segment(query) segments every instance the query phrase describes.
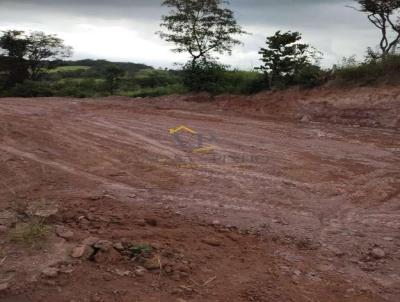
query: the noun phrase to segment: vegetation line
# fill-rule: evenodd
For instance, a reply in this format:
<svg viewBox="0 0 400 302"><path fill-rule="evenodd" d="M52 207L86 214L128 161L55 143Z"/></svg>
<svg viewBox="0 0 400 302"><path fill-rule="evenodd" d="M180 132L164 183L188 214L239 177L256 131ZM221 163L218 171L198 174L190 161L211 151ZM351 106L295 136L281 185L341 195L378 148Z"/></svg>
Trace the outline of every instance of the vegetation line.
<svg viewBox="0 0 400 302"><path fill-rule="evenodd" d="M161 4L169 9L169 13L161 17L160 31L156 33L164 40L174 45L174 52L185 53L190 57L189 61L175 69L155 69L144 64L122 63L114 63L103 60L64 61L72 55L72 48L64 44L63 40L54 35L41 32L27 32L16 30L3 31L0 37L0 96L19 96L23 97L56 96L89 97L116 95L135 97L151 97L172 94L182 94L190 92L207 92L213 94L251 94L266 90L285 89L292 86L298 86L308 88L319 86L331 81L338 85L373 85L381 83L400 83L400 57L399 53L400 33L400 0L353 0L357 5L350 7L366 15L371 24L380 31L379 43L376 48L367 47L365 61L359 62L353 57L343 59L341 63L324 70L319 64L324 55L314 47L303 42L302 34L296 31L278 32L266 38L265 46L259 50L262 65L251 71L243 71L231 68L220 63L218 56L224 54L232 54L234 46L241 44L239 37L248 33L238 24L233 11L229 9L229 2L222 0L164 0Z"/></svg>

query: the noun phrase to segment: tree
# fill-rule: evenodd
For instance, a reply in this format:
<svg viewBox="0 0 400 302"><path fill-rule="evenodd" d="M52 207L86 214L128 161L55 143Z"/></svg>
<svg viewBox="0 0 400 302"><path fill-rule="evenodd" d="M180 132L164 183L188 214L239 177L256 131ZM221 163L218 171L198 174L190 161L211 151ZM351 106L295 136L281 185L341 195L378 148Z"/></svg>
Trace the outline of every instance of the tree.
<svg viewBox="0 0 400 302"><path fill-rule="evenodd" d="M379 45L381 52L380 57L384 58L392 52L395 51L400 41L400 4L400 0L356 0L360 6L357 10L366 13L370 22L381 31L381 39ZM368 53L373 56L373 52L369 48ZM398 20L394 21L396 17Z"/></svg>
<svg viewBox="0 0 400 302"><path fill-rule="evenodd" d="M4 31L2 36L0 38L0 42L1 54L9 57L16 58L23 58L27 52L28 40L24 35L24 31L10 30L8 31Z"/></svg>
<svg viewBox="0 0 400 302"><path fill-rule="evenodd" d="M72 48L64 45L63 40L54 35L48 35L42 32L32 32L28 37L27 53L26 56L29 63L30 70L31 76L31 80L36 80L39 78L44 67L47 65L48 61L69 57L72 53Z"/></svg>
<svg viewBox="0 0 400 302"><path fill-rule="evenodd" d="M112 96L118 88L119 86L120 78L124 75L124 71L120 68L116 66L108 66L105 71L106 87L108 91Z"/></svg>
<svg viewBox="0 0 400 302"><path fill-rule="evenodd" d="M186 52L191 56L191 62L193 67L200 60L205 61L209 61L212 57L213 52L221 54L226 53L231 54L233 46L240 44L240 41L233 36L245 33L237 23L232 11L224 6L229 2L222 0L165 0L162 5L172 9L169 14L162 16L162 21L161 26L167 30L158 32L163 40L177 44L174 50L179 53Z"/></svg>
<svg viewBox="0 0 400 302"><path fill-rule="evenodd" d="M5 73L4 86L8 88L13 86L18 83L21 83L25 80L29 78L29 72L28 70L29 66L24 58L25 54L26 54L28 42L26 38L23 37L23 31L6 31L0 38L0 72Z"/></svg>
<svg viewBox="0 0 400 302"><path fill-rule="evenodd" d="M321 53L308 44L300 43L298 42L303 38L299 32L293 32L289 31L284 33L277 31L273 36L267 37L266 42L267 47L260 50L261 60L264 64L257 69L264 71L268 79L270 87L289 84L293 83L296 77L307 67L307 71L312 70L308 67L313 66L320 60Z"/></svg>
<svg viewBox="0 0 400 302"><path fill-rule="evenodd" d="M38 80L49 61L67 57L71 55L72 51L71 47L65 46L63 40L54 35L48 35L42 32L36 32L26 33L23 31L8 30L10 31L4 31L0 38L1 61L6 63L1 66L8 74L7 86L12 86L27 79L34 80Z"/></svg>

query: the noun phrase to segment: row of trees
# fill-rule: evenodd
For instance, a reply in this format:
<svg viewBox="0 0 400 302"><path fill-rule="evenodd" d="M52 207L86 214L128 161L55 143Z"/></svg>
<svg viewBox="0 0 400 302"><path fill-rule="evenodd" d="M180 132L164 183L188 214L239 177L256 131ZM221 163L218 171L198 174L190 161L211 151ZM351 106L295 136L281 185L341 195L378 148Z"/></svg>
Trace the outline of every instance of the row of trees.
<svg viewBox="0 0 400 302"><path fill-rule="evenodd" d="M4 32L0 37L0 75L3 74L4 79L3 83L4 89L10 89L17 85L26 81L39 81L47 71L53 60L60 60L72 56L72 47L65 45L63 40L54 35L46 34L42 32L37 32L27 33L23 31L10 30ZM108 91L110 94L114 94L118 86L120 77L124 74L124 70L111 64L104 71L102 76L105 78L105 85L103 85L103 89Z"/></svg>
<svg viewBox="0 0 400 302"><path fill-rule="evenodd" d="M231 54L234 46L242 43L237 39L241 35L247 34L237 22L233 13L228 7L228 2L224 0L165 0L162 4L170 9L169 14L162 16L161 30L159 34L162 39L175 44L175 51L179 53L187 53L191 59L182 67L184 83L191 91L216 91L220 78L227 67L218 63L218 55L226 53ZM263 64L256 69L264 74L263 84L255 83L263 88L285 87L294 84L314 85L319 83L323 74L319 64L322 54L312 46L301 41L303 36L298 32L284 32L278 31L272 36L266 38L266 46L259 51L260 57ZM45 73L51 61L67 57L72 54L72 48L64 44L63 40L54 35L50 35L40 32L26 33L22 31L12 31L4 31L0 38L0 74L4 79L4 87L9 88L28 80L36 81ZM395 52L400 41L400 18L399 21L400 0L356 0L358 6L353 8L366 14L371 23L381 31L381 37L378 51L368 50L369 58L373 60L384 60L391 54ZM113 66L105 70L104 77L110 94L114 94L118 87L119 80L124 74L123 70Z"/></svg>
<svg viewBox="0 0 400 302"><path fill-rule="evenodd" d="M170 9L170 14L163 16L161 26L164 30L159 32L161 38L176 45L174 51L180 53L185 52L190 55L191 59L183 68L186 73L187 84L194 90L210 90L218 79L218 73L224 69L223 65L218 64L216 54L231 53L232 47L242 43L236 38L240 35L247 34L237 22L232 11L225 6L229 3L223 0L166 0L162 4ZM275 35L267 38L266 47L259 51L263 65L257 68L265 74L265 87L285 86L290 84L306 82L311 84L318 80L320 69L317 64L322 54L308 44L300 43L302 37L299 32L285 32L277 31Z"/></svg>
<svg viewBox="0 0 400 302"><path fill-rule="evenodd" d="M233 46L241 43L236 37L246 33L237 22L232 11L227 8L228 2L223 0L165 0L162 4L170 9L170 13L162 17L161 25L164 30L160 32L161 38L176 45L175 52L186 52L192 59L183 67L193 89L204 88L207 79L212 86L215 82L215 73L224 67L218 64L216 55L226 53L231 54ZM312 85L318 82L321 75L321 70L318 63L323 54L309 44L301 43L302 35L298 32L285 32L277 31L275 35L267 38L265 48L260 49L261 60L264 64L258 68L265 74L266 82L270 88L295 84L304 84ZM368 49L368 58L374 60L385 60L390 54L394 54L400 41L400 0L356 0L358 6L353 8L366 14L371 23L381 31L381 39L379 45L379 51L375 51L371 48Z"/></svg>
<svg viewBox="0 0 400 302"><path fill-rule="evenodd" d="M0 38L0 47L2 56L0 58L0 71L7 74L4 84L6 88L12 87L26 80L38 80L42 74L50 60L52 60L70 56L72 52L72 48L64 45L63 40L53 35L47 35L41 32L35 32L28 34L22 31L10 30L12 31L5 31Z"/></svg>

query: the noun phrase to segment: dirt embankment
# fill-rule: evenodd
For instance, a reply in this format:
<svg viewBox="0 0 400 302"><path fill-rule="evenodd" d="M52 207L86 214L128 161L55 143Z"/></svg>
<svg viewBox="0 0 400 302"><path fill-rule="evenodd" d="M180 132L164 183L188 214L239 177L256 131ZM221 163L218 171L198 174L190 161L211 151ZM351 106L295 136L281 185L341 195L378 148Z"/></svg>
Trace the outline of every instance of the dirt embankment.
<svg viewBox="0 0 400 302"><path fill-rule="evenodd" d="M307 122L311 121L346 125L358 126L396 128L400 128L400 87L387 86L372 88L368 87L346 88L341 89L335 88L317 88L309 90L299 89L294 89L283 91L269 92L265 92L251 96L234 96L230 95L218 96L213 99L207 95L163 97L159 99L168 101L177 99L196 102L208 102L212 101L221 109L228 111L233 111L238 113L278 120L290 120Z"/></svg>
<svg viewBox="0 0 400 302"><path fill-rule="evenodd" d="M311 301L354 302L399 301L400 293L400 133L397 128L399 106L397 88L365 89L353 91L318 90L265 93L250 97L220 96L213 103L203 102L206 96L147 99L112 98L92 100L64 99L1 99L0 106L0 301L88 301L193 302L216 301L261 302ZM212 149L202 153L182 148L169 130L182 125L193 129L178 138L192 140Z"/></svg>

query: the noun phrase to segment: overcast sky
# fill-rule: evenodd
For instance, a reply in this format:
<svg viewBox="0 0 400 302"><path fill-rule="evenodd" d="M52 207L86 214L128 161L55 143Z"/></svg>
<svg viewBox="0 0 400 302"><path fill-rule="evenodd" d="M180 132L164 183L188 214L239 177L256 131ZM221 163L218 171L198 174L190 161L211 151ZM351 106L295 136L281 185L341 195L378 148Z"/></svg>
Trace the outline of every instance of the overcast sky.
<svg viewBox="0 0 400 302"><path fill-rule="evenodd" d="M0 0L0 30L9 29L38 30L57 34L74 48L74 59L93 58L144 63L157 67L172 67L174 62L184 62L186 57L170 52L171 45L162 41L155 33L159 28L160 16L167 11L159 6L162 1L154 0ZM368 46L376 46L379 36L377 30L369 23L364 15L345 6L355 3L351 0L231 0L231 7L240 23L251 35L242 37L243 46L239 46L234 49L232 56L224 56L220 59L233 67L248 69L259 66L258 49L263 46L266 36L273 34L277 30L293 30L302 32L304 40L312 44L324 53L323 66L329 66L338 62L341 57L357 54L362 58Z"/></svg>

